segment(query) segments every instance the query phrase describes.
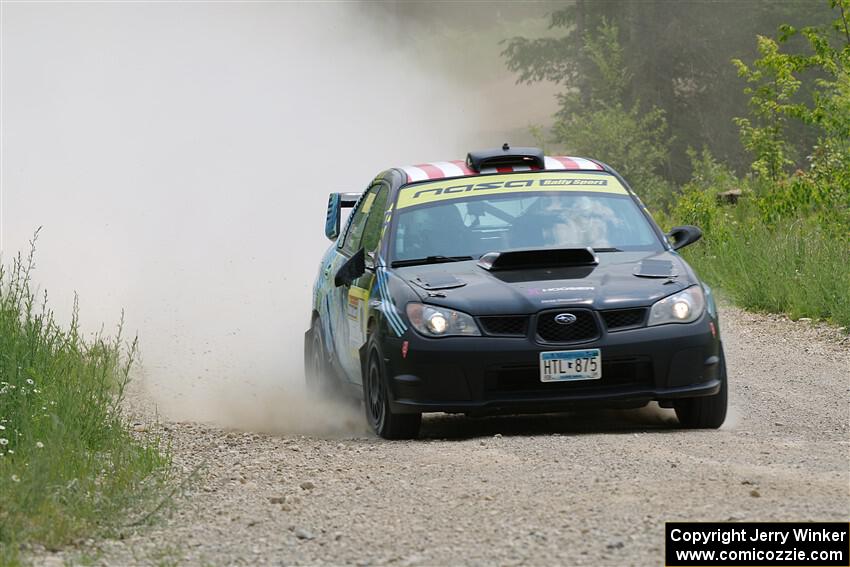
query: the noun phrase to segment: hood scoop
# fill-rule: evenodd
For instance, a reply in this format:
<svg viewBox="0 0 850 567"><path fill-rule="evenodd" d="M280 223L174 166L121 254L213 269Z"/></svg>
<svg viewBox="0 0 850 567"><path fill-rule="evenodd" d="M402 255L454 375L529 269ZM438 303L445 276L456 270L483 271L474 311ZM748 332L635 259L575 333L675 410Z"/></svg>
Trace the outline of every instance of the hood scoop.
<svg viewBox="0 0 850 567"><path fill-rule="evenodd" d="M593 266L598 264L598 259L591 248L565 248L561 249L535 249L500 252L491 252L482 256L478 262L478 266L489 271L532 269L539 268L554 268L584 266Z"/></svg>
<svg viewBox="0 0 850 567"><path fill-rule="evenodd" d="M410 281L414 284L421 288L429 291L459 288L468 284L456 278L453 274L442 271L437 271L424 274L420 274Z"/></svg>
<svg viewBox="0 0 850 567"><path fill-rule="evenodd" d="M678 276L673 266L673 262L668 260L648 259L643 260L634 268L633 273L635 276L649 278L674 278Z"/></svg>

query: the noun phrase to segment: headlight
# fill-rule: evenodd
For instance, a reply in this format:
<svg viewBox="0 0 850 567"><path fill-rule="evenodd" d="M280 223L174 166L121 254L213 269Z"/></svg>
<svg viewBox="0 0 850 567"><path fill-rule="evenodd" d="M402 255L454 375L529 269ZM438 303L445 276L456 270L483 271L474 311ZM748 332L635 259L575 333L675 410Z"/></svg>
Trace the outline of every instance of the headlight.
<svg viewBox="0 0 850 567"><path fill-rule="evenodd" d="M653 305L650 312L648 326L672 323L687 323L697 320L702 314L705 307L705 298L704 293L700 285L696 285L660 300Z"/></svg>
<svg viewBox="0 0 850 567"><path fill-rule="evenodd" d="M474 320L470 315L450 309L417 303L409 303L406 308L407 315L414 328L425 336L434 337L463 335L468 336L480 336L481 334Z"/></svg>

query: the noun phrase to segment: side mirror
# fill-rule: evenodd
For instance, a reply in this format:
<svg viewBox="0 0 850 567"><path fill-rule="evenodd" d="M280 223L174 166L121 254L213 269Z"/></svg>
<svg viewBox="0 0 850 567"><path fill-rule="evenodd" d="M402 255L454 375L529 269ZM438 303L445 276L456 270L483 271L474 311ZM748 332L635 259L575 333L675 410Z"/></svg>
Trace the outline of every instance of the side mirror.
<svg viewBox="0 0 850 567"><path fill-rule="evenodd" d="M666 236L670 240L674 250L678 250L699 240L702 236L702 232L698 227L691 225L685 225L672 228Z"/></svg>
<svg viewBox="0 0 850 567"><path fill-rule="evenodd" d="M334 279L334 283L337 287L345 285L350 285L364 274L366 270L365 259L365 252L362 248L357 252L342 265L337 272Z"/></svg>
<svg viewBox="0 0 850 567"><path fill-rule="evenodd" d="M331 193L328 200L326 221L325 230L325 234L328 239L335 241L338 237L340 233L341 214L342 202L342 195L339 193Z"/></svg>

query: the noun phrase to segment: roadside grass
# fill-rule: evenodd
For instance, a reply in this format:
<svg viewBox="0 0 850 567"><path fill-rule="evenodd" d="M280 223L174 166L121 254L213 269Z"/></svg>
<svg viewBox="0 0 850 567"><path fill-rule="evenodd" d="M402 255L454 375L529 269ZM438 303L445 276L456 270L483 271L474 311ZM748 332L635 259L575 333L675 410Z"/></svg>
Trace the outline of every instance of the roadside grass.
<svg viewBox="0 0 850 567"><path fill-rule="evenodd" d="M793 319L804 317L826 320L850 330L850 240L826 232L817 225L799 220L774 229L756 221L740 225L738 230L725 233L707 233L703 241L683 251L683 255L706 281L722 290L737 305L753 311L786 313Z"/></svg>
<svg viewBox="0 0 850 567"><path fill-rule="evenodd" d="M15 565L25 561L20 548L39 544L53 550L83 538L115 535L136 516L148 519L141 508L152 508L169 481L170 456L157 438L136 439L119 409L137 349L136 341L125 343L120 328L112 339L99 334L91 338L81 337L76 306L69 328L61 328L47 306L47 294L37 297L31 286L34 241L28 256L18 255L8 268L0 263L0 565Z"/></svg>

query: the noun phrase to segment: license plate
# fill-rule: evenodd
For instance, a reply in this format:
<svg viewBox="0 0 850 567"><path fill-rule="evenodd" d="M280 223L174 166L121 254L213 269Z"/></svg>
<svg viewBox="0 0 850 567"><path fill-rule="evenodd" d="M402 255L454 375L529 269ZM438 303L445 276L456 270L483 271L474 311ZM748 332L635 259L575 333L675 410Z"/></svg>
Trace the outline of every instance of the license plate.
<svg viewBox="0 0 850 567"><path fill-rule="evenodd" d="M583 380L592 380L601 379L601 351L597 349L589 349L585 350L540 352L540 382L578 381Z"/></svg>

